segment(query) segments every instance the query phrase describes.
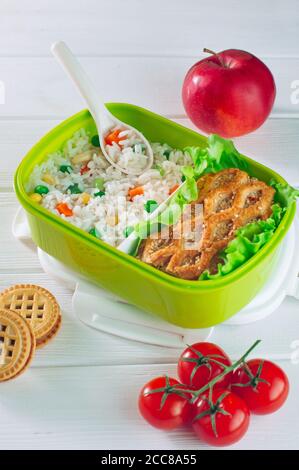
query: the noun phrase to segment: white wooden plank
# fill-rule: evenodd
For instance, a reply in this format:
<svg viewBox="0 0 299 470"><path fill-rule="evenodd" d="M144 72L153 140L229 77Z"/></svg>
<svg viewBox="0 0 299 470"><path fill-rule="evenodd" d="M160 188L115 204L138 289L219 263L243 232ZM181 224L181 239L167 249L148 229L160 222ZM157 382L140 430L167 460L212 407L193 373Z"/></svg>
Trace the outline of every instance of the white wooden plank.
<svg viewBox="0 0 299 470"><path fill-rule="evenodd" d="M36 142L47 132L56 125L59 121L38 120L32 121L23 120L21 121L9 120L1 121L0 119L0 158L1 162L0 169L0 190L9 189L13 189L13 176L16 169L23 157Z"/></svg>
<svg viewBox="0 0 299 470"><path fill-rule="evenodd" d="M34 368L38 367L86 365L101 365L167 363L175 363L181 350L169 349L130 341L100 332L87 327L75 318L71 305L72 292L45 274L28 272L20 274L12 273L0 274L0 292L5 288L13 284L28 283L38 284L50 290L56 297L62 309L63 315L63 321L61 329L55 339L42 349L37 351L32 366ZM290 357L294 354L299 330L298 301L287 299L278 310L267 319L241 327L220 325L216 327L209 341L219 344L235 359L258 338L263 340L256 350L258 355L264 355L275 359Z"/></svg>
<svg viewBox="0 0 299 470"><path fill-rule="evenodd" d="M245 49L261 55L298 55L297 40L297 33L299 25L298 4L295 0L275 0L270 3L256 0L246 3L235 0L227 0L224 6L221 0L211 2L207 0L188 0L184 2L177 0L153 0L149 2L134 0L113 0L113 6L109 0L72 0L71 4L57 0L47 1L26 0L21 2L16 0L2 0L1 5L0 30L0 55L48 55L51 42L63 38L69 42L77 54L99 54L103 55L144 54L198 55L203 47L219 50L232 47Z"/></svg>
<svg viewBox="0 0 299 470"><path fill-rule="evenodd" d="M117 56L119 57L83 58L82 63L96 84L99 91L106 101L115 101L128 102L149 108L156 112L170 116L185 116L181 98L181 89L184 77L190 66L196 61L196 57L192 58L154 57L133 57ZM65 117L77 111L84 106L83 102L59 65L51 58L18 58L4 57L0 58L1 81L5 84L5 103L0 106L0 118L14 117L57 118ZM299 112L299 103L291 104L291 84L296 79L299 66L299 58L271 58L265 60L273 72L277 86L277 96L274 109L275 113L288 113L295 114Z"/></svg>
<svg viewBox="0 0 299 470"><path fill-rule="evenodd" d="M1 384L0 419L0 449L188 449L206 449L206 445L198 441L191 429L180 429L169 433L156 430L148 425L139 415L137 408L137 399L140 388L152 377L166 373L175 374L173 365L159 365L135 366L52 368L32 369L14 381ZM299 437L297 424L299 416L297 401L299 382L298 366L285 361L282 366L291 379L291 389L289 398L284 407L273 415L263 416L252 416L249 431L243 439L231 448L236 449L297 449Z"/></svg>
<svg viewBox="0 0 299 470"><path fill-rule="evenodd" d="M299 119L289 118L282 118L276 119L270 118L262 127L255 132L247 136L235 140L236 145L239 150L257 160L271 167L287 179L291 184L299 184L299 165L298 161L299 149ZM34 120L30 121L24 120L18 121L14 120L0 121L0 157L1 161L0 172L0 189L5 190L12 190L13 182L13 175L22 158L31 147L49 130L58 124L58 120L49 121L47 120ZM187 127L195 128L187 118L176 119L174 120Z"/></svg>
<svg viewBox="0 0 299 470"><path fill-rule="evenodd" d="M0 234L1 245L0 254L1 252L0 261L0 270L1 276L11 272L20 273L27 272L32 270L32 272L42 272L36 256L27 248L24 247L21 243L14 240L11 230L12 222L18 206L15 195L12 193L0 193L0 211L1 215Z"/></svg>

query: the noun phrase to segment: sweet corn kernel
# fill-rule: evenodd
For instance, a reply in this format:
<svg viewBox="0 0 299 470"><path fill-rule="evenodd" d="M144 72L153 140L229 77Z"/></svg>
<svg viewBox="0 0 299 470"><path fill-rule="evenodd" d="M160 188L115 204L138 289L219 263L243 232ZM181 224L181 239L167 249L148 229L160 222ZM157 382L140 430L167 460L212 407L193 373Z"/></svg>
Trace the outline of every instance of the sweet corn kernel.
<svg viewBox="0 0 299 470"><path fill-rule="evenodd" d="M29 196L32 201L38 203L40 203L42 199L42 196L41 195L37 193L34 193Z"/></svg>
<svg viewBox="0 0 299 470"><path fill-rule="evenodd" d="M117 213L116 215L110 215L106 217L106 221L107 225L112 226L114 226L118 224L119 220Z"/></svg>
<svg viewBox="0 0 299 470"><path fill-rule="evenodd" d="M92 153L89 151L85 151L87 152L83 152L76 155L71 159L71 161L73 165L84 164L88 163L91 159L92 157Z"/></svg>
<svg viewBox="0 0 299 470"><path fill-rule="evenodd" d="M86 193L82 193L80 198L81 198L82 203L86 205L87 205L91 198L90 194Z"/></svg>
<svg viewBox="0 0 299 470"><path fill-rule="evenodd" d="M52 174L46 173L44 175L43 173L42 180L45 182L50 185L54 185L56 181L55 182L55 178L51 175Z"/></svg>

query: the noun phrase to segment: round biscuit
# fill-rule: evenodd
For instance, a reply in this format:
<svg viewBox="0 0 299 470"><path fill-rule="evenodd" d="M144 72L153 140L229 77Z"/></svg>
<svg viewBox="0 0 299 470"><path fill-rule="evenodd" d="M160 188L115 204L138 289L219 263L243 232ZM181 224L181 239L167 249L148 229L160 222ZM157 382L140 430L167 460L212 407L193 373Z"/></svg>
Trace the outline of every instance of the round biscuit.
<svg viewBox="0 0 299 470"><path fill-rule="evenodd" d="M35 336L37 348L43 345L51 339L56 333L58 329L57 326L61 321L61 314L59 305L54 296L49 291L42 287L30 284L20 284L9 287L0 294L0 308L13 310L20 314L30 325Z"/></svg>
<svg viewBox="0 0 299 470"><path fill-rule="evenodd" d="M33 357L35 350L35 338L32 330L29 324L24 319L24 318L14 311L0 308L0 382L12 379L21 374L27 368Z"/></svg>

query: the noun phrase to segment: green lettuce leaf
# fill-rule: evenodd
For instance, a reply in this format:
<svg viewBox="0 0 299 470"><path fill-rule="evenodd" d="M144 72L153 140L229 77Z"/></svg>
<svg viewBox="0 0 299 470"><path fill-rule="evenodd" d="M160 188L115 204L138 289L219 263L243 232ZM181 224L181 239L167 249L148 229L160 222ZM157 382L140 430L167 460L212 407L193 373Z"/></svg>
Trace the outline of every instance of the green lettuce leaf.
<svg viewBox="0 0 299 470"><path fill-rule="evenodd" d="M287 209L282 207L278 204L274 204L272 207L273 213L267 220L251 223L239 229L236 233L235 237L224 250L221 256L222 262L218 264L218 272L215 274L211 274L207 271L204 271L200 277L200 280L209 280L216 279L228 274L243 264L261 249L270 239L273 235Z"/></svg>
<svg viewBox="0 0 299 470"><path fill-rule="evenodd" d="M177 223L183 211L185 205L195 201L198 197L198 188L196 182L198 178L206 173L216 172L226 168L234 167L245 170L247 169L247 165L241 157L239 153L234 146L233 142L222 138L216 135L211 135L208 139L208 146L204 149L197 147L188 147L183 150L189 153L194 163L194 166L185 166L181 169L185 180L184 183L174 195L166 209L156 217L148 221L141 222L135 226L135 232L141 238L145 238L160 229L161 225L171 225Z"/></svg>
<svg viewBox="0 0 299 470"><path fill-rule="evenodd" d="M278 183L271 179L270 184L276 191L275 196L275 198L274 196L275 201L282 205L283 207L287 207L299 197L299 190L294 188L291 186L287 184Z"/></svg>
<svg viewBox="0 0 299 470"><path fill-rule="evenodd" d="M182 168L182 172L185 178L185 181L174 197L174 202L182 206L196 200L198 196L198 190L196 182L194 175L193 168L190 166L186 166Z"/></svg>
<svg viewBox="0 0 299 470"><path fill-rule="evenodd" d="M227 168L238 168L245 171L248 169L248 166L235 147L232 141L222 138L215 134L211 134L208 139L208 144L207 148L191 147L187 147L184 149L192 158L194 165L193 171L195 179L197 179L207 173L214 173Z"/></svg>
<svg viewBox="0 0 299 470"><path fill-rule="evenodd" d="M165 210L154 218L138 223L133 229L140 239L143 239L156 232L164 226L174 225L178 222L183 211L185 205L190 203L196 200L198 196L198 190L195 178L194 180L193 168L189 166L184 166L182 172L185 178L184 183L173 196Z"/></svg>

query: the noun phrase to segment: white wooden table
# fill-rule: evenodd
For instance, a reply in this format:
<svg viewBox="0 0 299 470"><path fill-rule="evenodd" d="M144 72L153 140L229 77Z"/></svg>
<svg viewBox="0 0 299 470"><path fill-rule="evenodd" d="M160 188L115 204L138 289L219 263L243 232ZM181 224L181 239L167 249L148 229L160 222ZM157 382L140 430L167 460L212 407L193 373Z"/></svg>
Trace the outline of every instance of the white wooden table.
<svg viewBox="0 0 299 470"><path fill-rule="evenodd" d="M145 381L158 374L175 372L175 363L179 351L135 343L94 331L77 321L71 310L71 293L42 272L36 254L13 239L11 232L12 219L18 206L13 190L13 173L22 156L41 136L64 118L82 108L82 103L49 53L50 43L61 38L68 42L94 78L106 100L131 102L148 108L189 126L180 101L180 88L185 71L200 56L203 47L219 50L232 47L248 50L263 58L270 66L276 78L278 93L272 116L263 127L251 135L237 140L237 148L276 169L292 184L299 183L299 104L291 101L292 83L299 78L298 32L299 28L299 6L297 0L253 1L245 3L237 0L218 1L178 0L112 0L32 1L0 0L0 80L5 88L5 103L0 105L0 288L22 282L42 284L56 295L63 309L63 326L57 338L37 354L30 370L18 379L0 385L0 449L78 448L95 449L183 449L204 449L191 432L183 430L165 434L152 429L138 416L136 402L138 391ZM265 340L261 351L266 354L278 345L283 352L276 357L290 377L291 393L286 406L275 415L254 418L247 436L233 448L240 449L299 449L299 365L284 359L298 346L299 332L298 302L288 298L274 315L272 323L263 320L260 325L260 337ZM232 329L232 340L228 352L234 355L247 345L242 344L242 335ZM214 336L221 344L221 337Z"/></svg>

